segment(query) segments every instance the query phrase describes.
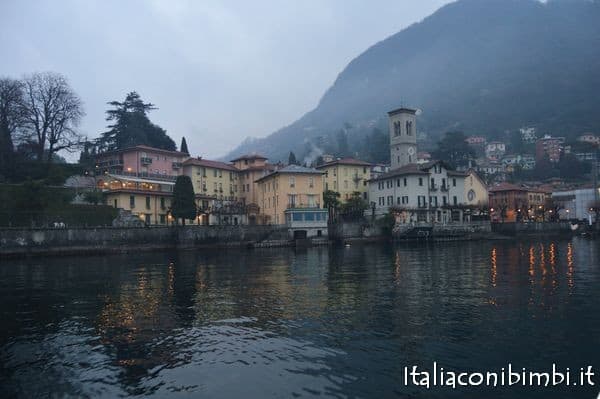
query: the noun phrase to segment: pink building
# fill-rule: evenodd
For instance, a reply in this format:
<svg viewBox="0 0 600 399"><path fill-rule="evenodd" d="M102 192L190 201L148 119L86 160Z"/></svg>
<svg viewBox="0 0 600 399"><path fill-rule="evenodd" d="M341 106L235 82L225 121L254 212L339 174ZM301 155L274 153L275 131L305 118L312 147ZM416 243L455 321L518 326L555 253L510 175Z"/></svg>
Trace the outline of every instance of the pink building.
<svg viewBox="0 0 600 399"><path fill-rule="evenodd" d="M96 159L96 174L103 174L107 173L111 174L150 178L154 178L174 180L179 175L183 174L183 169L182 164L190 155L177 151L171 151L150 147L143 145L139 145L134 147L99 154Z"/></svg>

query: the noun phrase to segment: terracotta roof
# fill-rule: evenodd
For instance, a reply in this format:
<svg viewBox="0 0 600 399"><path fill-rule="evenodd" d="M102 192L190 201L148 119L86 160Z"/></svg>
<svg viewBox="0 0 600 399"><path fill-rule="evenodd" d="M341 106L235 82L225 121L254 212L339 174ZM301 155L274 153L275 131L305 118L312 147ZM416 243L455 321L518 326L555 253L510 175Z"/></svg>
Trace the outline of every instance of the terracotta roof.
<svg viewBox="0 0 600 399"><path fill-rule="evenodd" d="M493 192L512 191L528 191L528 189L514 184L508 183L501 183L495 186L494 186L489 189L489 192Z"/></svg>
<svg viewBox="0 0 600 399"><path fill-rule="evenodd" d="M346 158L337 159L320 165L316 167L318 169L334 165L348 165L367 166L371 167L371 164L365 161L364 161L349 157L344 157Z"/></svg>
<svg viewBox="0 0 600 399"><path fill-rule="evenodd" d="M426 175L429 173L422 169L421 170L421 165L417 164L408 164L404 166L390 171L382 174L376 178L372 179L372 181L381 180L388 178L404 175L417 174Z"/></svg>
<svg viewBox="0 0 600 399"><path fill-rule="evenodd" d="M150 151L159 153L172 155L184 157L188 157L190 155L179 151L173 151L157 148L152 147L144 145L135 145L137 146L128 147L117 150L109 151L97 154L96 157L100 157L108 155L136 150Z"/></svg>
<svg viewBox="0 0 600 399"><path fill-rule="evenodd" d="M253 153L255 154L248 154L242 155L232 160L231 161L231 162L235 162L239 160L243 160L248 159L248 160L253 159L260 159L265 160L269 159L259 154Z"/></svg>
<svg viewBox="0 0 600 399"><path fill-rule="evenodd" d="M434 166L440 164L447 169L447 174L450 176L457 176L466 177L467 175L466 173L450 170L448 165L442 161L431 161L420 164L408 164L399 168L392 170L381 175L375 178L370 181L383 180L389 178L403 175L407 175L416 174L425 175L429 174L428 170Z"/></svg>
<svg viewBox="0 0 600 399"><path fill-rule="evenodd" d="M310 168L297 165L289 165L281 169L278 169L273 172L262 177L254 181L257 182L268 177L273 176L277 174L312 174L321 175L325 173L325 172L320 171L313 168Z"/></svg>
<svg viewBox="0 0 600 399"><path fill-rule="evenodd" d="M182 163L184 166L193 165L227 170L234 171L238 172L239 170L232 165L228 163L217 161L202 159L195 158L191 158Z"/></svg>

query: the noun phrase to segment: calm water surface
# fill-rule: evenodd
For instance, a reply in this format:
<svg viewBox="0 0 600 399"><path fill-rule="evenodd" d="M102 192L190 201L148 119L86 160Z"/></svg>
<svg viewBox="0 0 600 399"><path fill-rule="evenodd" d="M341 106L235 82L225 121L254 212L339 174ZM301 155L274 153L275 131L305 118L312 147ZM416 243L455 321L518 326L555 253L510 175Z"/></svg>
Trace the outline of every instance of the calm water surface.
<svg viewBox="0 0 600 399"><path fill-rule="evenodd" d="M410 244L353 246L346 248L274 249L247 251L209 251L137 254L103 257L2 260L0 266L0 397L103 397L136 396L172 397L309 397L504 398L527 397L552 398L595 398L600 390L598 376L595 388L514 388L444 390L404 386L404 366L416 365L429 368L434 360L453 371L496 370L509 364L545 371L554 364L575 369L590 365L600 372L600 241L576 239L569 241L451 243L432 246Z"/></svg>

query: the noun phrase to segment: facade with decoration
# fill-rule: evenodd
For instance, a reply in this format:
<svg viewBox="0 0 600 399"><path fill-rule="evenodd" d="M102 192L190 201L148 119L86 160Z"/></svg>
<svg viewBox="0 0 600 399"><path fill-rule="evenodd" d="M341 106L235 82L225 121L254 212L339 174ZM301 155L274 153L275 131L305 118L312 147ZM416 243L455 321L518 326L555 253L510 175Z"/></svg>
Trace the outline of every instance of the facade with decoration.
<svg viewBox="0 0 600 399"><path fill-rule="evenodd" d="M469 219L467 193L465 182L468 174L452 170L443 161L431 161L423 163L417 163L416 122L416 110L401 108L388 113L390 132L390 146L392 165L389 171L369 180L369 197L373 213L380 216L390 212L394 212L398 223L440 223L463 222Z"/></svg>

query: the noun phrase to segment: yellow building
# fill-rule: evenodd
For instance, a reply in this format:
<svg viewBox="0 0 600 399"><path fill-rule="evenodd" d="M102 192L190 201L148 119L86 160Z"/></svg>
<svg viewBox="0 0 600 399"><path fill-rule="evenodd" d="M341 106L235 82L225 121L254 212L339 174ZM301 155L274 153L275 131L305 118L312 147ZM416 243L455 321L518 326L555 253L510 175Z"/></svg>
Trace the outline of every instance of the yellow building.
<svg viewBox="0 0 600 399"><path fill-rule="evenodd" d="M248 223L253 224L257 224L260 211L259 196L256 181L261 178L272 172L276 169L276 165L269 164L266 157L256 154L249 154L237 158L231 161L236 169L239 171L239 194L240 200L245 206L246 213L248 218Z"/></svg>
<svg viewBox="0 0 600 399"><path fill-rule="evenodd" d="M169 221L169 211L175 181L142 179L141 178L118 175L107 174L98 179L98 186L105 195L107 205L130 211L133 215L137 216L147 224L167 224Z"/></svg>
<svg viewBox="0 0 600 399"><path fill-rule="evenodd" d="M317 167L317 169L324 172L323 179L323 191L331 190L340 193L340 200L344 202L351 198L354 192L360 192L363 199L368 201L368 191L369 187L367 182L371 177L371 164L363 161L351 158L343 158L328 162Z"/></svg>
<svg viewBox="0 0 600 399"><path fill-rule="evenodd" d="M289 227L295 238L301 238L315 236L323 236L327 234L327 210L322 208L323 181L322 176L324 172L315 169L294 165L293 164L262 177L256 181L259 197L259 206L265 223L272 224L285 224Z"/></svg>
<svg viewBox="0 0 600 399"><path fill-rule="evenodd" d="M481 207L487 207L489 202L487 185L485 183L478 175L474 170L469 170L465 178L464 193L465 204L469 205Z"/></svg>
<svg viewBox="0 0 600 399"><path fill-rule="evenodd" d="M223 162L203 159L199 157L186 160L183 164L184 174L190 177L192 181L199 213L197 223L207 225L236 224L247 224L246 211L241 204L242 200L240 196L239 171L232 164Z"/></svg>
<svg viewBox="0 0 600 399"><path fill-rule="evenodd" d="M184 174L191 178L194 190L197 196L207 200L212 199L235 202L239 201L238 191L239 193L238 180L239 180L238 171L232 164L222 162L203 159L199 158L190 158L183 163Z"/></svg>

